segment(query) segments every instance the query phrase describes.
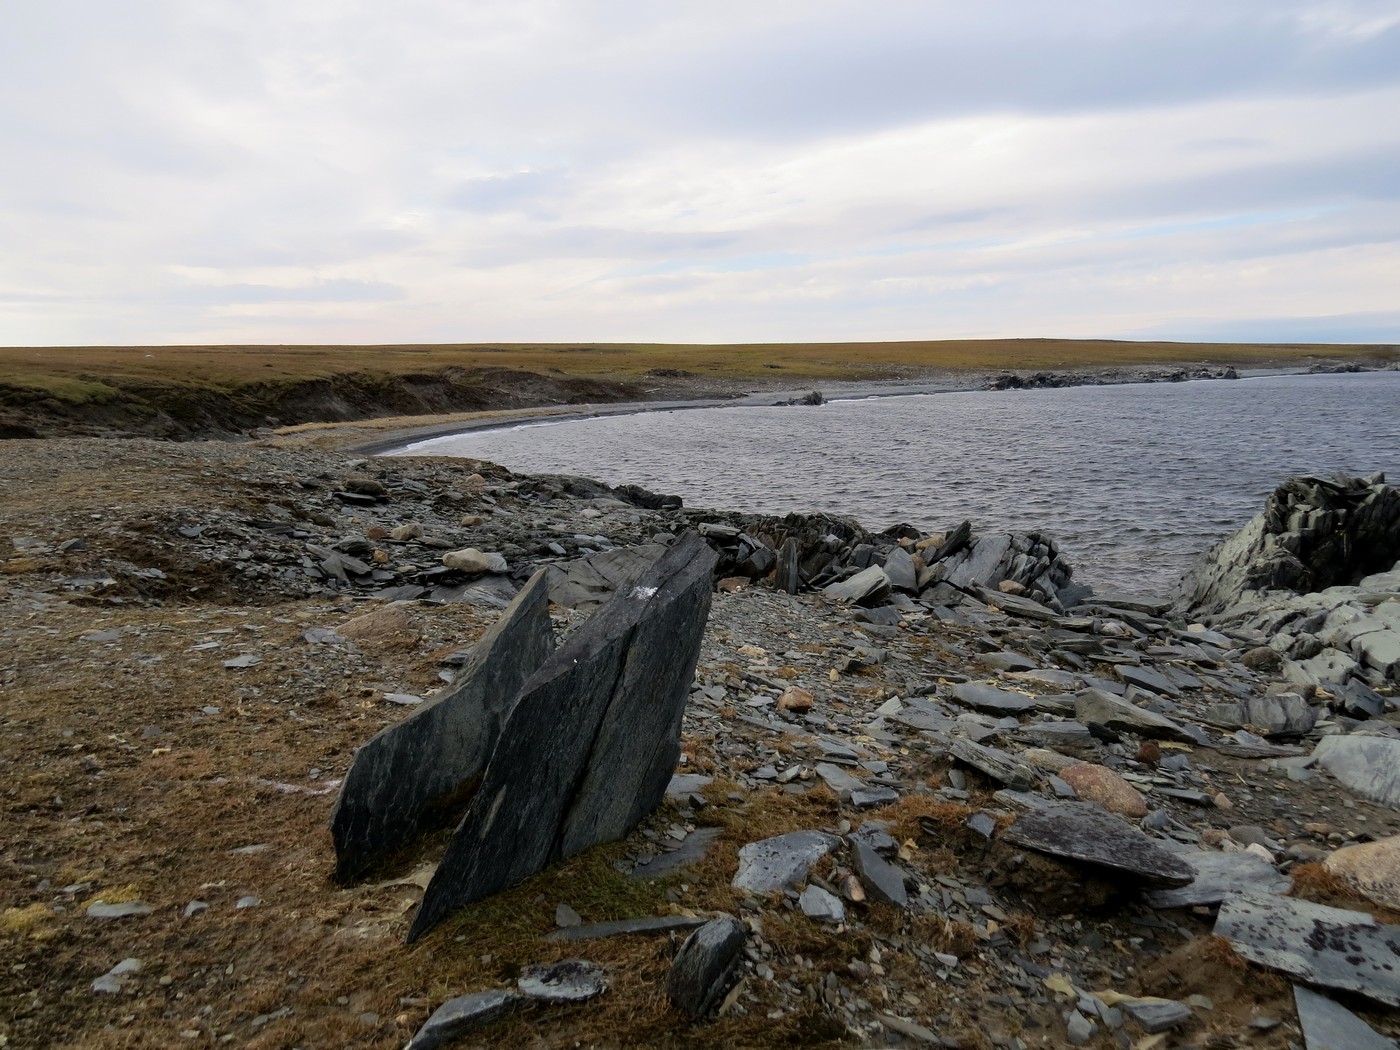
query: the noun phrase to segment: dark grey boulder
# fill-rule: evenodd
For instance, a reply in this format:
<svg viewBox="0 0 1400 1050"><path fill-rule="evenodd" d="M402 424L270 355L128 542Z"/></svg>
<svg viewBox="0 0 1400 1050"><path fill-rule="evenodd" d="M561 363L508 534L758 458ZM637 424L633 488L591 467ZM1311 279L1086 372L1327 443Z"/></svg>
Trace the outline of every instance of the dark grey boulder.
<svg viewBox="0 0 1400 1050"><path fill-rule="evenodd" d="M544 573L537 573L471 651L470 656L449 692L417 707L409 717L377 734L357 751L332 812L331 829L337 859L336 877L342 880L353 877L429 829L458 820L476 780L484 770L520 688L554 650Z"/></svg>
<svg viewBox="0 0 1400 1050"><path fill-rule="evenodd" d="M453 909L492 894L590 846L623 837L662 800L679 756L680 725L710 604L712 573L717 557L696 532L684 535L646 572L580 628L525 683L486 768L482 782L427 889L407 938L414 941Z"/></svg>
<svg viewBox="0 0 1400 1050"><path fill-rule="evenodd" d="M1298 694L1286 693L1273 696L1252 696L1241 702L1214 705L1206 711L1205 720L1213 724L1232 729L1249 726L1266 736L1299 736L1311 731L1317 720L1317 713Z"/></svg>
<svg viewBox="0 0 1400 1050"><path fill-rule="evenodd" d="M471 1032L491 1024L526 1002L525 997L511 989L494 989L457 997L446 1002L433 1013L422 1027L406 1045L405 1050L431 1050L452 1044Z"/></svg>
<svg viewBox="0 0 1400 1050"><path fill-rule="evenodd" d="M1035 701L1022 694L1010 692L982 683L966 682L954 686L951 695L952 699L975 710L994 715L1019 715L1035 707Z"/></svg>
<svg viewBox="0 0 1400 1050"><path fill-rule="evenodd" d="M1101 689L1089 687L1075 695L1076 716L1079 721L1091 727L1098 726L1117 732L1125 732L1148 738L1166 739L1190 743L1200 742L1186 728L1167 717L1138 707Z"/></svg>
<svg viewBox="0 0 1400 1050"><path fill-rule="evenodd" d="M1293 989L1299 1022L1303 1032L1306 1050L1397 1050L1397 1042L1383 1036L1353 1012L1330 998L1296 984Z"/></svg>
<svg viewBox="0 0 1400 1050"><path fill-rule="evenodd" d="M897 546L892 548L886 556L883 568L894 589L917 594L917 569L912 556L902 547Z"/></svg>
<svg viewBox="0 0 1400 1050"><path fill-rule="evenodd" d="M1195 878L1194 868L1155 843L1147 835L1093 804L1070 802L1046 802L1020 817L1000 835L1004 841L1058 858L1080 862L1130 875L1151 886L1184 886Z"/></svg>
<svg viewBox="0 0 1400 1050"><path fill-rule="evenodd" d="M1337 585L1354 585L1367 575L1391 568L1400 556L1400 489L1384 483L1384 475L1365 477L1300 477L1289 479L1269 496L1263 513L1201 557L1185 582L1183 611L1192 618L1211 622L1212 617L1231 614L1258 602L1269 590L1306 594Z"/></svg>
<svg viewBox="0 0 1400 1050"><path fill-rule="evenodd" d="M703 1017L718 1005L737 966L747 933L744 924L732 916L722 916L707 923L688 937L674 959L667 983L667 995L678 1008L695 1017Z"/></svg>
<svg viewBox="0 0 1400 1050"><path fill-rule="evenodd" d="M778 552L775 574L775 584L778 589L789 594L797 594L801 584L800 567L800 550L796 538L789 536L783 543Z"/></svg>
<svg viewBox="0 0 1400 1050"><path fill-rule="evenodd" d="M1380 924L1367 913L1338 909L1288 897L1241 894L1225 900L1217 916L1214 933L1227 939L1239 955L1250 961L1288 974L1312 984L1358 993L1390 1006L1400 1006L1400 970L1393 962L1400 954L1400 927Z"/></svg>
<svg viewBox="0 0 1400 1050"><path fill-rule="evenodd" d="M1147 667L1123 664L1117 667L1117 672L1122 681L1129 685L1134 685L1158 694L1173 697L1180 696L1180 690L1164 674Z"/></svg>

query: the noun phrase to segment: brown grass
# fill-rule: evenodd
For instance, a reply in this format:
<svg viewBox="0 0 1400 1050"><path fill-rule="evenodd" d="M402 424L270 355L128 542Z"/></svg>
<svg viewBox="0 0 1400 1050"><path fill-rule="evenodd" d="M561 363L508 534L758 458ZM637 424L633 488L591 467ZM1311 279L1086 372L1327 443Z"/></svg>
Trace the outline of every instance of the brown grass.
<svg viewBox="0 0 1400 1050"><path fill-rule="evenodd" d="M1366 345L1194 343L1048 339L1012 339L834 343L688 344L413 344L382 346L275 345L253 346L25 347L0 348L0 383L46 389L59 399L79 403L112 397L111 383L181 381L224 388L321 378L351 372L388 376L431 372L446 368L504 368L598 377L640 377L653 368L681 369L703 377L745 377L769 379L892 379L935 370L1053 369L1195 363L1242 366L1300 364L1319 358L1395 361L1395 347Z"/></svg>

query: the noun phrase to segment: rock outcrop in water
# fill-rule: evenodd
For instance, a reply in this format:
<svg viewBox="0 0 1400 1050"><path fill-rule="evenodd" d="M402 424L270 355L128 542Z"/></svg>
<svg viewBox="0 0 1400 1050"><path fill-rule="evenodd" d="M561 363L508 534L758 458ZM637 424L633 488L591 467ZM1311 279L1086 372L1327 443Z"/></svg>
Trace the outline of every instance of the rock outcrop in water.
<svg viewBox="0 0 1400 1050"><path fill-rule="evenodd" d="M1400 557L1400 489L1386 484L1383 474L1363 478L1340 476L1329 478L1302 476L1285 481L1268 499L1264 511L1234 535L1206 553L1185 583L1184 613L1198 617L1216 617L1271 600L1267 592L1311 593L1339 585L1356 585L1364 577L1391 568Z"/></svg>
<svg viewBox="0 0 1400 1050"><path fill-rule="evenodd" d="M1254 632L1267 647L1254 659L1278 665L1284 680L1300 687L1322 688L1335 697L1339 707L1364 715L1378 714L1382 707L1369 688L1400 679L1400 502L1400 492L1379 474L1368 477L1293 478L1271 494L1264 512L1204 556L1187 580L1183 611L1192 618Z"/></svg>

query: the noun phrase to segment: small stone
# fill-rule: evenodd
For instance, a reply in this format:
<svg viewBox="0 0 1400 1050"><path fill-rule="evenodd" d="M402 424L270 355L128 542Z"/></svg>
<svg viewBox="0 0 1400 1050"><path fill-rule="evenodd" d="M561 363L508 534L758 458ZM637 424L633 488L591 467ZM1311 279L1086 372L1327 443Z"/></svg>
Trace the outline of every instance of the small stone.
<svg viewBox="0 0 1400 1050"><path fill-rule="evenodd" d="M117 994L124 990L132 976L141 972L142 966L138 958L130 957L121 961L105 974L91 982L91 991L97 994Z"/></svg>
<svg viewBox="0 0 1400 1050"><path fill-rule="evenodd" d="M257 906L261 903L258 897L249 895L241 898L236 902L235 907L237 910L241 910Z"/></svg>
<svg viewBox="0 0 1400 1050"><path fill-rule="evenodd" d="M606 976L601 967L583 960L565 960L556 963L526 967L518 981L518 987L522 995L537 1001L552 1003L578 1003L594 998L606 991L608 986Z"/></svg>
<svg viewBox="0 0 1400 1050"><path fill-rule="evenodd" d="M1083 1045L1093 1038L1097 1031L1097 1025L1085 1018L1079 1011L1075 1010L1071 1012L1067 1025L1066 1036L1068 1044L1076 1046Z"/></svg>
<svg viewBox="0 0 1400 1050"><path fill-rule="evenodd" d="M210 905L206 902L201 900L191 900L185 907L182 913L183 917L187 919L208 909Z"/></svg>
<svg viewBox="0 0 1400 1050"><path fill-rule="evenodd" d="M581 916L571 907L565 903L561 903L556 906L555 915L555 922L557 927L562 928L579 927L582 923Z"/></svg>
<svg viewBox="0 0 1400 1050"><path fill-rule="evenodd" d="M255 654L243 654L243 655L224 661L223 666L227 669L242 669L256 666L262 662L261 657Z"/></svg>
<svg viewBox="0 0 1400 1050"><path fill-rule="evenodd" d="M840 923L845 921L845 910L841 900L829 892L816 885L809 885L799 897L799 907L807 917L821 922Z"/></svg>
<svg viewBox="0 0 1400 1050"><path fill-rule="evenodd" d="M813 706L815 697L810 692L795 686L790 686L782 693L777 702L777 709L781 711L790 711L797 714L802 714L810 711Z"/></svg>
<svg viewBox="0 0 1400 1050"><path fill-rule="evenodd" d="M1168 999L1145 998L1124 1000L1118 1004L1118 1008L1136 1022L1150 1035L1166 1031L1184 1024L1192 1019L1194 1015L1190 1007L1181 1002Z"/></svg>
<svg viewBox="0 0 1400 1050"><path fill-rule="evenodd" d="M421 537L425 533L422 525L416 522L408 522L391 530L388 537L399 542L403 542Z"/></svg>
<svg viewBox="0 0 1400 1050"><path fill-rule="evenodd" d="M98 900L89 905L86 911L87 917L93 919L112 920L133 917L142 917L151 914L154 910L152 906L141 901L130 901L111 904Z"/></svg>
<svg viewBox="0 0 1400 1050"><path fill-rule="evenodd" d="M504 573L508 571L508 565L504 557L495 553L485 553L475 548L466 548L444 554L441 559L444 566L471 575L481 575L487 573Z"/></svg>

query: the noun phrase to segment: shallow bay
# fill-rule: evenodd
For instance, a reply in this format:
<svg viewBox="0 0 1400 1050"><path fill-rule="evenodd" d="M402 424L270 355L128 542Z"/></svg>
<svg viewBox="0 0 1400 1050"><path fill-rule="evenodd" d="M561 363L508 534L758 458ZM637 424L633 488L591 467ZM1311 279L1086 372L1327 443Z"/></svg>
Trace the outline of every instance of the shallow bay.
<svg viewBox="0 0 1400 1050"><path fill-rule="evenodd" d="M1081 580L1098 588L1160 594L1171 592L1193 556L1248 520L1275 486L1292 474L1385 471L1392 482L1400 476L1400 372L1383 372L1178 383L883 397L808 407L694 409L539 424L436 438L411 446L402 453L485 458L517 471L581 474L613 484L628 482L683 496L687 505L770 513L821 510L856 516L869 529L905 521L925 531L943 531L967 517L979 529L1040 529L1058 540Z"/></svg>

